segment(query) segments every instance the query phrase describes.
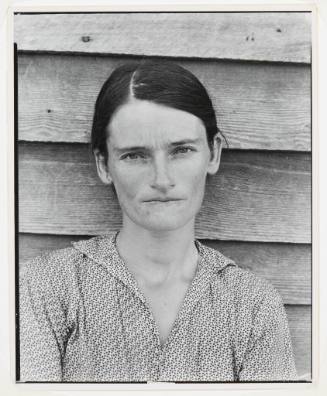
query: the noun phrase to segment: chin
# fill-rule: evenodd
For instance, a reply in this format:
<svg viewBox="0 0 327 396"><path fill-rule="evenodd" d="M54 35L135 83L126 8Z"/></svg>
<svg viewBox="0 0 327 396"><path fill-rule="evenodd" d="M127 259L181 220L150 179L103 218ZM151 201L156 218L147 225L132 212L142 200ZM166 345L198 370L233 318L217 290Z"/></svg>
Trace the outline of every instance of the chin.
<svg viewBox="0 0 327 396"><path fill-rule="evenodd" d="M183 227L176 224L158 224L152 225L154 224L150 224L145 227L146 228L150 231L157 232L167 232L177 230Z"/></svg>
<svg viewBox="0 0 327 396"><path fill-rule="evenodd" d="M166 208L164 207L159 209L153 210L144 210L144 207L139 210L129 211L129 214L126 210L125 213L130 220L136 225L146 230L156 232L165 232L174 231L180 229L184 227L193 220L193 223L197 212L196 207L192 208L192 210L183 208L175 209L177 208Z"/></svg>
<svg viewBox="0 0 327 396"><path fill-rule="evenodd" d="M164 218L149 219L145 222L143 222L142 226L150 231L160 232L171 231L177 230L185 226L190 220L191 219L179 219L175 217L175 218L168 219L167 217L162 217Z"/></svg>

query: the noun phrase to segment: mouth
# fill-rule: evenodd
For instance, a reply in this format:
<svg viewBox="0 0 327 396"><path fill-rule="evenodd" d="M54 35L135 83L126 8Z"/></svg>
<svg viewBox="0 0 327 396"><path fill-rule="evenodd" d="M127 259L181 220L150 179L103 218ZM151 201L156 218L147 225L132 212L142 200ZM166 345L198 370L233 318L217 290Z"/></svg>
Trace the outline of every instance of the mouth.
<svg viewBox="0 0 327 396"><path fill-rule="evenodd" d="M150 203L159 203L176 202L181 201L184 199L176 198L154 198L152 199L146 200L143 202Z"/></svg>

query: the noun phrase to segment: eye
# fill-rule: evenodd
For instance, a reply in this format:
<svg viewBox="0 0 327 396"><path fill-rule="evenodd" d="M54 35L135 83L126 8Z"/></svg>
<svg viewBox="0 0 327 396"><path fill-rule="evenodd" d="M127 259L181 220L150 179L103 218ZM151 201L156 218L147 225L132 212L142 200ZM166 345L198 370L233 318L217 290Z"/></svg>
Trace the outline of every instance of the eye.
<svg viewBox="0 0 327 396"><path fill-rule="evenodd" d="M173 150L173 154L175 155L182 154L186 154L190 152L194 152L195 151L193 147L183 146L179 147L178 147Z"/></svg>
<svg viewBox="0 0 327 396"><path fill-rule="evenodd" d="M127 153L122 155L119 159L132 161L142 160L146 158L146 155L144 153L138 152L130 152L132 153Z"/></svg>

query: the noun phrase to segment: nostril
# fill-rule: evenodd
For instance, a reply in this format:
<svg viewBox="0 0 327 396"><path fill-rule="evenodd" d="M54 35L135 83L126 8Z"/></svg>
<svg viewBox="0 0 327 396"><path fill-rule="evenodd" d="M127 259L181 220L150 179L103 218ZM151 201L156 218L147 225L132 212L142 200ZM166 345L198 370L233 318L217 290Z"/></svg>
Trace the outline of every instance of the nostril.
<svg viewBox="0 0 327 396"><path fill-rule="evenodd" d="M159 155L153 162L153 187L158 189L165 190L171 188L174 184L173 180L172 175L169 168L169 161L163 156Z"/></svg>
<svg viewBox="0 0 327 396"><path fill-rule="evenodd" d="M154 178L153 185L155 186L153 187L166 189L174 185L173 181L170 176L166 173L156 173Z"/></svg>

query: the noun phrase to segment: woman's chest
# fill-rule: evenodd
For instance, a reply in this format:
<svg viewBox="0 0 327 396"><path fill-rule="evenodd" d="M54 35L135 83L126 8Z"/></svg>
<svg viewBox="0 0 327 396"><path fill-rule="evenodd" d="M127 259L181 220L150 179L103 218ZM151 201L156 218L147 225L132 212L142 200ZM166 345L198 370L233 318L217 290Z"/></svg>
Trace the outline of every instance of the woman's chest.
<svg viewBox="0 0 327 396"><path fill-rule="evenodd" d="M79 307L79 311L76 315L76 322L66 348L65 367L66 376L72 380L77 380L82 377L91 380L141 381L146 380L233 380L233 350L232 333L229 326L229 314L223 306L218 309L212 301L210 290L197 300L185 299L186 288L162 294L158 291L148 296L146 302L118 283L112 290L101 295L99 287L95 293L84 294ZM95 299L95 294L100 298Z"/></svg>
<svg viewBox="0 0 327 396"><path fill-rule="evenodd" d="M187 282L175 282L174 284L154 287L143 286L142 291L146 301L145 302L153 318L154 324L157 328L161 344L164 344L167 340L181 311L186 308L187 301L185 299L189 285Z"/></svg>

